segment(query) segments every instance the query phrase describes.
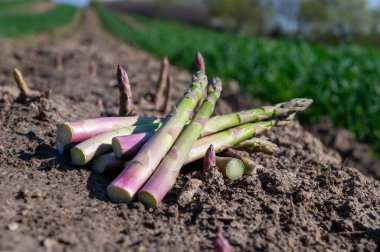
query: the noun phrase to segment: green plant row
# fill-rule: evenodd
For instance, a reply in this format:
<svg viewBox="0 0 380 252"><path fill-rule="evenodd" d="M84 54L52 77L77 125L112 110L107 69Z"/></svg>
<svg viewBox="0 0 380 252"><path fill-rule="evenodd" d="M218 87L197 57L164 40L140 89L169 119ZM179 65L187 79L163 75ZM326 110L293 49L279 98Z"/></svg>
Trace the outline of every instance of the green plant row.
<svg viewBox="0 0 380 252"><path fill-rule="evenodd" d="M42 13L36 14L14 14L3 12L5 13L0 13L0 34L7 37L11 37L20 35L24 35L36 32L47 31L66 24L72 19L76 11L76 8L69 6L64 5L60 5L48 11Z"/></svg>
<svg viewBox="0 0 380 252"><path fill-rule="evenodd" d="M121 38L148 50L161 57L167 55L171 61L190 69L194 66L193 56L197 50L202 52L206 60L208 74L220 76L225 79L237 79L243 90L264 101L278 102L290 99L294 97L308 97L314 99L315 103L311 106L308 114L302 118L313 124L322 116L330 115L336 126L346 127L351 130L359 139L373 143L378 151L380 147L380 53L375 49L357 45L323 46L301 41L274 40L263 38L256 38L226 34L168 21L164 21L149 19L138 16L132 16L144 27L138 29L130 26L122 18L107 10L99 8L98 12L105 26L112 32Z"/></svg>
<svg viewBox="0 0 380 252"><path fill-rule="evenodd" d="M13 11L15 8L27 5L33 4L42 0L3 0L1 1L0 2L0 13L9 11Z"/></svg>

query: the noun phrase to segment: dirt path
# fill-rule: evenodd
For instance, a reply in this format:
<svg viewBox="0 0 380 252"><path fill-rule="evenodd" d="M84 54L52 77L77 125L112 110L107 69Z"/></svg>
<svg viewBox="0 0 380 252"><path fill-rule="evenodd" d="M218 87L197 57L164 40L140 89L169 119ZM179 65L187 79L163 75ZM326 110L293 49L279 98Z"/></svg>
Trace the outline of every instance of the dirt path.
<svg viewBox="0 0 380 252"><path fill-rule="evenodd" d="M7 48L7 57L0 58L0 121L2 128L0 135L0 157L2 161L0 169L0 251L123 251L127 250L150 251L189 251L210 250L217 231L221 231L237 251L251 251L258 250L281 251L315 250L322 251L375 251L379 245L380 229L380 182L364 176L355 169L343 166L337 153L327 148L296 122L268 133L268 137L280 147L280 153L273 156L245 153L265 166L266 170L234 182L225 181L218 176L203 181L198 193L186 205L178 206L177 199L183 185L188 179L200 177L199 163L189 165L180 176L175 187L159 207L147 211L138 201L129 205L112 203L108 200L105 189L114 175L102 176L91 173L89 167L73 167L68 157L58 155L54 149L55 129L59 122L116 113L118 104L118 92L114 78L117 63L125 65L132 84L138 112L150 115L160 115L144 97L154 91L160 64L158 59L145 52L123 43L109 36L102 30L94 13L88 11L79 17L78 32L53 41L41 40L26 46ZM11 75L12 67L18 67L24 74L32 88L43 91L51 88L53 92L52 99L23 104L14 99L17 95ZM227 89L217 107L217 114L254 107L258 103L243 94L233 95ZM178 99L188 84L191 75L183 69L172 67L174 88L173 101ZM54 69L54 60L58 52L63 57L64 71ZM98 76L94 78L88 75L89 64L93 59L97 64ZM100 97L104 103L104 110L96 105Z"/></svg>

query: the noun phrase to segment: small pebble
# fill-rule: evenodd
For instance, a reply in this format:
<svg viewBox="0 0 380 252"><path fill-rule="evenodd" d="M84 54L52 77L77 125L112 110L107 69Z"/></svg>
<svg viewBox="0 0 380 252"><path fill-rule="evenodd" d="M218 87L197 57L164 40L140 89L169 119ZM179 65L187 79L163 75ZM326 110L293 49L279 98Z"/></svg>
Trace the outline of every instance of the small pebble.
<svg viewBox="0 0 380 252"><path fill-rule="evenodd" d="M43 246L46 248L50 248L54 246L57 242L54 240L50 238L47 238L43 240Z"/></svg>
<svg viewBox="0 0 380 252"><path fill-rule="evenodd" d="M19 226L19 224L15 222L11 223L7 225L8 230L13 231L17 230Z"/></svg>

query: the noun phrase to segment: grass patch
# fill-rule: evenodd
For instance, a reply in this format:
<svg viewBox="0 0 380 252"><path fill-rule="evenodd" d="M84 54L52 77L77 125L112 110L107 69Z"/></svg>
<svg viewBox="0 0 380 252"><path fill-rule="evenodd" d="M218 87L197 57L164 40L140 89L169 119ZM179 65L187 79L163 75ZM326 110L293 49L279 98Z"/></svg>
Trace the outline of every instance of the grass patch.
<svg viewBox="0 0 380 252"><path fill-rule="evenodd" d="M48 31L60 26L67 24L73 18L76 11L76 8L69 6L64 5L60 5L48 11L42 13L36 14L14 14L6 12L0 12L0 35L8 37L30 34L35 32Z"/></svg>

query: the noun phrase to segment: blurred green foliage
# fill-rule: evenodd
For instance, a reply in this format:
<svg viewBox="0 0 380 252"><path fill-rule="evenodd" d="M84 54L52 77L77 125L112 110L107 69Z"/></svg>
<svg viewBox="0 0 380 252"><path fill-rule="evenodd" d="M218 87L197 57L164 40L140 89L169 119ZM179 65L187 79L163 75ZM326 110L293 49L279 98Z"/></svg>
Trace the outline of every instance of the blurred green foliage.
<svg viewBox="0 0 380 252"><path fill-rule="evenodd" d="M264 101L278 102L297 97L306 97L313 98L315 102L306 113L302 113L303 119L313 123L326 114L330 115L336 125L346 127L356 134L358 139L372 142L379 151L380 142L380 53L375 49L357 45L324 46L301 41L273 40L262 38L256 38L225 34L172 22L156 20L133 16L145 28L137 29L130 26L119 17L104 9L97 10L105 26L118 36L152 52L161 57L167 55L172 62L190 69L194 67L194 55L198 50L202 52L205 58L207 71L210 76L218 75L225 79L234 79L238 80L243 90Z"/></svg>
<svg viewBox="0 0 380 252"><path fill-rule="evenodd" d="M27 5L36 3L37 2L42 1L40 0L4 0L0 1L0 13L2 12L11 11L16 8L19 7Z"/></svg>
<svg viewBox="0 0 380 252"><path fill-rule="evenodd" d="M272 14L269 1L265 2L258 0L210 0L209 2L211 14L217 17L222 17L224 29L227 30L237 32L245 32L259 34L263 34L268 32L268 23Z"/></svg>
<svg viewBox="0 0 380 252"><path fill-rule="evenodd" d="M76 8L69 6L64 5L60 5L48 11L42 13L36 14L22 13L12 13L4 12L0 13L0 35L9 37L28 34L35 32L44 31L50 30L57 27L68 23L73 17L76 11Z"/></svg>
<svg viewBox="0 0 380 252"><path fill-rule="evenodd" d="M209 10L209 23L212 27L228 31L250 34L271 35L271 36L278 35L296 37L300 36L319 41L339 42L340 41L356 41L363 37L371 37L378 34L379 24L379 9L373 8L369 8L368 4L369 0L277 0L208 0L206 1L198 1L205 4L198 7ZM181 0L154 0L153 3L159 3L163 6L173 5ZM170 14L166 16L170 18Z"/></svg>
<svg viewBox="0 0 380 252"><path fill-rule="evenodd" d="M367 0L336 0L332 1L328 0L301 0L301 9L299 18L300 24L300 28L308 29L311 34L308 36L315 38L319 38L322 36L332 35L337 40L341 40L351 36L364 36L369 34L377 25L375 12L370 12L367 6Z"/></svg>

